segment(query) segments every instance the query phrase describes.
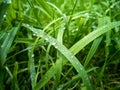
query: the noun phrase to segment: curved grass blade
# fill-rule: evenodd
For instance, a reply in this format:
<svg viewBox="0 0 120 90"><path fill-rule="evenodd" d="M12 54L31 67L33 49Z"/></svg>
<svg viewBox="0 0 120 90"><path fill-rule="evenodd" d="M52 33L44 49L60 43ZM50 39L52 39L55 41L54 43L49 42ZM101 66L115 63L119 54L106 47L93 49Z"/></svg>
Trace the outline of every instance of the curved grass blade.
<svg viewBox="0 0 120 90"><path fill-rule="evenodd" d="M106 32L110 30L115 27L119 26L120 25L120 21L116 22L114 22L106 25L89 34L88 33L87 38L91 38L92 36L92 40L89 39L90 41L84 44L84 43L86 39L86 38L81 39L80 41L74 45L70 48L70 50L74 55L78 53L76 52L78 52L93 40L101 35ZM45 74L45 77L41 80L39 82L35 88L38 89L42 87L48 82L51 77L54 77L52 76L53 75L54 75L53 73L54 73L56 72L51 73L53 74L52 75L51 75L49 73L49 72L46 73L48 74ZM40 32L41 31L34 29L33 31L33 28L28 27L24 26L27 28L28 28L36 34L38 35ZM82 48L78 48L78 50L75 49L77 48L73 48L77 45L80 44L79 45L79 46L83 45ZM54 69L55 67L52 66L48 71L52 71L54 71ZM44 81L44 80L47 75L49 75L50 75L49 77L48 79ZM98 33L96 37L94 37L94 33L95 34ZM64 61L63 64L64 65L67 61ZM80 43L79 42L81 42L82 39L82 43L78 44Z"/></svg>
<svg viewBox="0 0 120 90"><path fill-rule="evenodd" d="M87 45L95 39L101 35L114 28L118 26L120 26L120 21L116 22L114 22L107 24L103 26L102 26L96 30L90 33L80 40L70 48L70 51L75 53L76 54Z"/></svg>
<svg viewBox="0 0 120 90"><path fill-rule="evenodd" d="M68 59L66 60L69 60L73 66L80 75L82 79L88 90L93 90L92 87L92 86L89 79L87 75L87 73L84 69L84 68L77 58L63 45L61 44L55 39L48 35L44 32L42 30L38 30L41 32L35 34L38 34L38 40L40 36L41 37L48 41L50 43L59 51ZM41 87L42 82L41 81L39 82L38 83L35 87L34 89L37 90L39 90ZM36 31L37 29L29 27L24 26L27 28L31 30Z"/></svg>

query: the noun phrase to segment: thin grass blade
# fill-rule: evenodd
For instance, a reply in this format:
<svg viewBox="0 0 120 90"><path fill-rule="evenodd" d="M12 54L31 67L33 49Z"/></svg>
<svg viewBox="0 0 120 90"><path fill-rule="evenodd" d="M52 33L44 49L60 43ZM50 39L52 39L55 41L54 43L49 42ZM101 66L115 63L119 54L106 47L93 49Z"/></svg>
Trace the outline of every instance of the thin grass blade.
<svg viewBox="0 0 120 90"><path fill-rule="evenodd" d="M18 30L20 25L18 26L13 28L7 32L5 32L4 37L3 35L1 39L0 40L0 44L1 42L0 47L0 62L2 65L6 62L6 58L9 50L11 46L16 34Z"/></svg>

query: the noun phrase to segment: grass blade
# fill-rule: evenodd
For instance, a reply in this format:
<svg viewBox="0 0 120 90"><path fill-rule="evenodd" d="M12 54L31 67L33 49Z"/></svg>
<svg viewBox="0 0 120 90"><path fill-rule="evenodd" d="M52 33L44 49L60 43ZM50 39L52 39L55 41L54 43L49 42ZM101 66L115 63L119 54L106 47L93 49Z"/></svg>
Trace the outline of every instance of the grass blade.
<svg viewBox="0 0 120 90"><path fill-rule="evenodd" d="M93 43L87 56L84 64L84 67L86 67L95 53L99 45L102 40L102 37L98 37L100 38L95 39Z"/></svg>
<svg viewBox="0 0 120 90"><path fill-rule="evenodd" d="M95 53L99 45L102 40L102 36L98 38L94 40L94 41L91 47L86 59L84 65L84 67L86 67ZM99 18L98 21L98 27L104 26L105 24L110 23L110 19L107 17L102 17L104 18ZM108 33L108 32L107 31L107 33Z"/></svg>
<svg viewBox="0 0 120 90"><path fill-rule="evenodd" d="M62 54L58 51L57 52L57 61L60 61L56 63L56 71L55 80L55 84L53 89L57 89L58 85L59 85L62 71L63 62L63 58L64 58ZM61 28L58 32L57 40L61 45L63 42L63 38L64 30L62 29Z"/></svg>
<svg viewBox="0 0 120 90"><path fill-rule="evenodd" d="M45 12L46 10L47 16L48 14L50 18L52 18L52 14L53 14L51 7L43 0L36 0L36 1L44 10Z"/></svg>
<svg viewBox="0 0 120 90"><path fill-rule="evenodd" d="M82 79L88 90L92 90L92 86L86 72L84 69L84 68L77 58L63 45L58 42L58 41L53 38L49 36L45 33L44 32L39 30L40 32L36 34L38 34L38 38L39 40L39 36L43 38L53 45L56 49L62 53L71 63L76 70L80 75ZM35 88L35 90L39 90L41 87L41 82L38 82L38 83ZM36 31L37 29L24 26L27 28L31 30L32 30Z"/></svg>
<svg viewBox="0 0 120 90"><path fill-rule="evenodd" d="M92 32L82 39L77 43L70 48L70 51L75 54L78 52L93 40L100 36L101 35L115 27L119 26L120 25L120 21L116 22L114 22L106 25L100 28L99 28L96 30ZM34 33L38 35L38 33L42 32L42 34L39 36L42 36L45 40L46 38L52 38L50 37L49 37L43 34L44 33L43 32L34 28L24 26L27 28L34 32ZM55 46L55 48L59 49L58 48L59 44L57 43L59 42L55 43L57 41L52 40L51 42L51 39L49 40L47 39L51 44ZM77 68L76 64L78 63L79 64L80 63L77 59L77 63L75 62L71 62L76 69L78 69L78 67L82 68L80 67L82 66L78 66ZM39 88L43 87L39 85L41 85L41 80L36 86L35 88L39 89ZM66 54L66 53L63 53L65 49L63 48L65 48L63 45L62 49L63 47L62 51L63 50L62 52L61 50L62 54ZM92 88L92 86L88 86L88 81L87 83L87 88ZM84 83L85 82L86 82L85 76L83 77L81 77L85 79ZM42 80L44 81L44 85L47 81ZM70 54L70 55L74 57L74 56ZM68 58L69 56L65 56ZM67 54L67 55L69 54L67 52ZM69 58L70 60L72 59L70 58ZM63 62L66 63L66 62L67 61ZM53 66L52 69L54 69ZM83 47L78 47L81 46ZM45 75L47 75L46 73ZM86 75L86 72L85 73ZM89 82L89 79L88 80Z"/></svg>
<svg viewBox="0 0 120 90"><path fill-rule="evenodd" d="M113 22L100 27L96 30L90 33L86 36L80 40L70 48L70 51L75 53L76 54L88 44L95 39L101 35L105 33L113 28L118 27L116 26L120 26L120 21L116 22Z"/></svg>
<svg viewBox="0 0 120 90"><path fill-rule="evenodd" d="M20 25L18 26L13 28L7 32L5 32L4 37L3 35L1 39L0 40L0 44L1 42L0 47L0 63L3 65L5 63L8 52L11 46L16 34L18 30Z"/></svg>

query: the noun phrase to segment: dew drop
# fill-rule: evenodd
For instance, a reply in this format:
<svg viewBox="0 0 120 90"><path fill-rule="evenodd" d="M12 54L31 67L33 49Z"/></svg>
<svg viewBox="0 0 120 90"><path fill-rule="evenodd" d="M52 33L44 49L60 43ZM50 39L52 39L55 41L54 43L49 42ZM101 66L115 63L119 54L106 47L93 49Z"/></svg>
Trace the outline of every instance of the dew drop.
<svg viewBox="0 0 120 90"><path fill-rule="evenodd" d="M27 24L25 25L29 27L31 25Z"/></svg>
<svg viewBox="0 0 120 90"><path fill-rule="evenodd" d="M115 7L113 5L109 7L111 8L111 9Z"/></svg>
<svg viewBox="0 0 120 90"><path fill-rule="evenodd" d="M1 45L1 49L2 48L5 46Z"/></svg>
<svg viewBox="0 0 120 90"><path fill-rule="evenodd" d="M95 38L97 38L95 34L94 37Z"/></svg>
<svg viewBox="0 0 120 90"><path fill-rule="evenodd" d="M6 3L10 4L11 2L11 0L7 0L9 1Z"/></svg>
<svg viewBox="0 0 120 90"><path fill-rule="evenodd" d="M82 70L84 69L80 68L81 71L84 71Z"/></svg>
<svg viewBox="0 0 120 90"><path fill-rule="evenodd" d="M76 64L79 65L78 61Z"/></svg>
<svg viewBox="0 0 120 90"><path fill-rule="evenodd" d="M6 14L4 14L3 16L5 19L6 15Z"/></svg>
<svg viewBox="0 0 120 90"><path fill-rule="evenodd" d="M54 42L52 43L53 47L56 43Z"/></svg>
<svg viewBox="0 0 120 90"><path fill-rule="evenodd" d="M45 38L46 41L48 41L48 38Z"/></svg>
<svg viewBox="0 0 120 90"><path fill-rule="evenodd" d="M88 19L89 16L89 13L85 13L85 15Z"/></svg>
<svg viewBox="0 0 120 90"><path fill-rule="evenodd" d="M76 71L79 72L79 70Z"/></svg>
<svg viewBox="0 0 120 90"><path fill-rule="evenodd" d="M34 32L33 36L37 36Z"/></svg>
<svg viewBox="0 0 120 90"><path fill-rule="evenodd" d="M84 38L86 39L88 37L85 36Z"/></svg>
<svg viewBox="0 0 120 90"><path fill-rule="evenodd" d="M92 27L94 31L97 27L95 25L92 26Z"/></svg>
<svg viewBox="0 0 120 90"><path fill-rule="evenodd" d="M34 56L34 54L32 54L32 59Z"/></svg>
<svg viewBox="0 0 120 90"><path fill-rule="evenodd" d="M75 30L72 30L72 32L75 32Z"/></svg>
<svg viewBox="0 0 120 90"><path fill-rule="evenodd" d="M11 0L3 0L4 3L10 4L11 2Z"/></svg>
<svg viewBox="0 0 120 90"><path fill-rule="evenodd" d="M57 44L56 46L55 44L55 48L58 48Z"/></svg>
<svg viewBox="0 0 120 90"><path fill-rule="evenodd" d="M76 28L75 30L78 31L80 29Z"/></svg>
<svg viewBox="0 0 120 90"><path fill-rule="evenodd" d="M75 57L72 55L71 58L72 59Z"/></svg>

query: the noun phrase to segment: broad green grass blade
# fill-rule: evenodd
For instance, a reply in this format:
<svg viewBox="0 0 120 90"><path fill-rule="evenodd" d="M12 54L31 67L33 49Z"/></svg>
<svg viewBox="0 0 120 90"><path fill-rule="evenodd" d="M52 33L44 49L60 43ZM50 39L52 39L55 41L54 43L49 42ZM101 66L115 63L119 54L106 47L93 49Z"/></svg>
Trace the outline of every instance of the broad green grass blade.
<svg viewBox="0 0 120 90"><path fill-rule="evenodd" d="M96 30L90 33L80 40L70 48L70 51L75 53L76 54L87 45L92 41L101 35L105 33L113 28L118 27L116 26L120 26L120 21L116 22L113 22L100 27Z"/></svg>
<svg viewBox="0 0 120 90"><path fill-rule="evenodd" d="M20 25L16 27L14 27L10 30L7 32L6 31L3 37L2 35L2 38L0 40L0 62L2 66L6 61L6 58L9 50L11 46L16 34L18 30Z"/></svg>
<svg viewBox="0 0 120 90"><path fill-rule="evenodd" d="M95 53L99 45L102 40L102 36L98 38L94 40L94 41L91 47L86 59L84 65L84 67L86 67ZM110 19L107 17L102 17L104 18L99 18L98 21L98 27L104 26L106 23L110 23ZM108 31L107 33L109 33Z"/></svg>
<svg viewBox="0 0 120 90"><path fill-rule="evenodd" d="M72 46L72 47L70 48L70 50L72 53L76 54L77 52L79 52L81 49L86 46L86 45L89 44L90 42L104 33L112 29L111 29L120 25L120 22L119 21L118 22L113 22L113 23L108 24L87 35L87 38L92 38L92 40L89 41L90 41L84 44L85 41L84 40L86 40L86 38L84 38L82 40L80 40L80 43L82 41L82 43L80 44L81 45L81 44L85 46L82 46L82 48L80 47L78 48L78 50L76 50L75 45L77 45L78 43ZM43 87L45 83L47 83L47 81L41 80L44 81L44 84L42 84L43 86L39 86L40 84L38 84L41 83L41 81L38 83L36 87L39 88L40 87L40 88ZM32 31L36 34L40 33L40 31L35 29L33 30L33 28L29 29ZM27 28L30 28L30 27L27 27ZM97 35L96 37L95 35ZM66 63L66 61L64 63ZM47 75L46 73L45 75ZM49 76L52 77L52 76ZM53 69L54 70L54 68ZM107 29L107 30L106 30ZM103 31L102 30L103 30ZM101 31L102 31L102 32ZM98 34L97 34L98 33ZM94 36L95 36L95 37ZM54 43L53 44L54 44ZM56 45L55 45L56 46ZM54 75L54 74L53 74ZM47 79L48 80L48 79Z"/></svg>
<svg viewBox="0 0 120 90"><path fill-rule="evenodd" d="M69 51L65 46L61 44L55 39L50 36L49 36L45 33L43 31L39 30L41 32L35 33L38 34L38 39L39 37L39 36L43 38L53 45L56 49L62 53L71 63L76 70L80 75L85 85L88 90L92 90L92 86L86 72L84 69L84 68L77 58L70 52ZM38 83L35 88L35 90L39 90L41 87L41 82L38 82ZM36 31L37 29L29 27L24 26L27 28L33 31Z"/></svg>

